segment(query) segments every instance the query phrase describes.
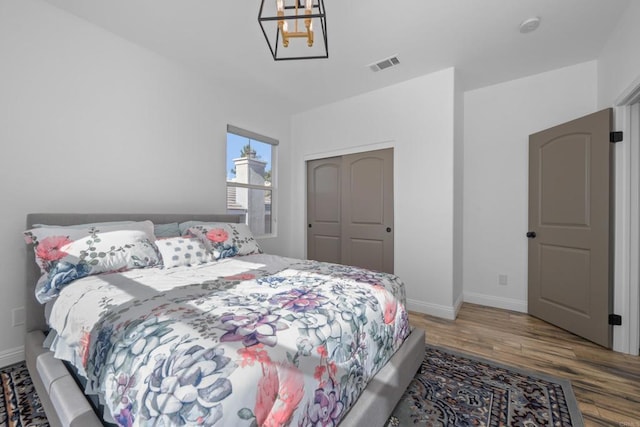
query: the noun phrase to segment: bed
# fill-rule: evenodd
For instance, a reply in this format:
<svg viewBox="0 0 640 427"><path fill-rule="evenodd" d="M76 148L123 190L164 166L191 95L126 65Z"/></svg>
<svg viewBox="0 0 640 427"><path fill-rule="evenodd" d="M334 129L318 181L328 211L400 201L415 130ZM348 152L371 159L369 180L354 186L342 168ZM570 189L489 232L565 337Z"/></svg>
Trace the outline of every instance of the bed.
<svg viewBox="0 0 640 427"><path fill-rule="evenodd" d="M344 287L344 274L350 280L364 272L329 264L290 259L257 253L225 258L226 248L213 239L215 253L222 259L217 262L199 264L195 279L181 267L175 267L170 287L156 267L127 272L86 276L70 282L52 302L43 305L35 297L40 268L35 264L33 246L27 245L25 362L52 426L99 426L105 424L70 370L48 347L59 339L68 347L77 321L87 328L76 344L87 346L76 362L83 376L90 376L84 390L97 391L105 384L113 384L109 390L103 390L102 401L107 407L107 419L125 425L140 416L161 425L179 424L176 420L192 425L321 425L383 425L420 365L424 352L424 331L410 328L397 320L405 317L404 308L391 303L389 290L397 285L395 276L384 277L366 274L360 280L374 285L371 292L352 291ZM235 215L172 214L28 214L27 231L37 224L65 226L116 221L150 221L156 225L195 221L240 224L243 218ZM305 313L310 309L315 313L334 289L346 294L355 293L358 306L341 299L346 305L339 313L342 319L354 315L340 335L354 337L350 355L343 342L340 346L327 340L333 326L314 329ZM104 370L93 376L100 366L100 331L122 329L123 337L138 337L142 330L149 332L144 341L131 339L124 352L112 351L105 359L127 368ZM185 386L177 392L170 371L182 363L188 368L198 365L198 396ZM203 346L203 338L178 333L183 325L163 324L168 312L174 312L191 327L217 337L214 347ZM107 308L110 315L101 315L92 320L84 308L92 299L103 303L96 313ZM300 271L309 287L317 284L324 293L299 296ZM362 352L365 332L381 342L381 349ZM378 313L384 325L361 318L363 307ZM259 302L258 307L231 306L239 297ZM342 276L342 286L323 282L326 276ZM135 381L122 375L123 369L141 373ZM279 307L271 313L258 312L265 304ZM127 400L137 393L145 397L133 405ZM336 384L346 381L350 387L346 397L346 385L340 393ZM57 325L52 334L45 316L45 307L49 321ZM160 295L171 294L171 302L159 301ZM404 290L400 285L397 289L399 299L404 299ZM142 347L150 348L146 357L139 356ZM360 364L353 365L353 354L361 358ZM246 400L231 400L232 393ZM245 296L237 295L240 289L249 291ZM324 318L336 315L322 311ZM296 338L293 330L305 332ZM375 309L375 299L383 304ZM380 279L390 280L379 286ZM358 323L369 329L358 329Z"/></svg>

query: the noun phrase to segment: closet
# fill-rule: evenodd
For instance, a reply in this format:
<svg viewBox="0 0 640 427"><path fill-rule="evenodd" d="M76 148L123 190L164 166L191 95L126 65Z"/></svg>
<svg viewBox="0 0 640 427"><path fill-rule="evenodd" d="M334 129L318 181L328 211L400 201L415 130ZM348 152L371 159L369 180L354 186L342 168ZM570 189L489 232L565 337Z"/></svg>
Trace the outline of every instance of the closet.
<svg viewBox="0 0 640 427"><path fill-rule="evenodd" d="M307 161L307 258L316 260L356 266L392 273L394 268L393 157L393 148Z"/></svg>

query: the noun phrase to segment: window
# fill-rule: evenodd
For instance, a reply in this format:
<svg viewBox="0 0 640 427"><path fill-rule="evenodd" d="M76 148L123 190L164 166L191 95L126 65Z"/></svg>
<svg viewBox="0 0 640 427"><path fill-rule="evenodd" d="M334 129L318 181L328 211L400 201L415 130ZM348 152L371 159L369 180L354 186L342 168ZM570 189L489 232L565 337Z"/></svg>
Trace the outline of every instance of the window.
<svg viewBox="0 0 640 427"><path fill-rule="evenodd" d="M245 214L246 222L255 236L273 235L275 218L273 206L275 188L273 184L275 176L275 151L278 141L258 134L228 125L227 130L227 213L236 214Z"/></svg>

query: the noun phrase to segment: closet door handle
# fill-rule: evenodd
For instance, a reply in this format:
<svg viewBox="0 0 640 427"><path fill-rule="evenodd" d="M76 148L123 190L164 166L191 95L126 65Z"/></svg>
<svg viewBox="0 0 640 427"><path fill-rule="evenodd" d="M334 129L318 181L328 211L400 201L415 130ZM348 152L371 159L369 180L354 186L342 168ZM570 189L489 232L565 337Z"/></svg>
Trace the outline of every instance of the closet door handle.
<svg viewBox="0 0 640 427"><path fill-rule="evenodd" d="M390 233L392 231L391 227L387 227L386 230L386 232Z"/></svg>
<svg viewBox="0 0 640 427"><path fill-rule="evenodd" d="M532 239L536 238L537 235L536 232L532 231L530 231L526 233L526 237Z"/></svg>

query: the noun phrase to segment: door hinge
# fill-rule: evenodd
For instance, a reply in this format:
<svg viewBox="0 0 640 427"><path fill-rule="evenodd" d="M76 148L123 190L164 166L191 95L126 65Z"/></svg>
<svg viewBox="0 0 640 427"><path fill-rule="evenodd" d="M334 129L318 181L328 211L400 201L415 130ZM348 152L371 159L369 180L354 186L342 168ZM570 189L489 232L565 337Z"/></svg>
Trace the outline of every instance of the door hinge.
<svg viewBox="0 0 640 427"><path fill-rule="evenodd" d="M617 326L622 325L622 319L621 315L611 314L610 314L608 318L608 322L610 326L611 325Z"/></svg>
<svg viewBox="0 0 640 427"><path fill-rule="evenodd" d="M613 143L621 142L623 139L623 132L621 131L612 131L614 132L610 132L610 142Z"/></svg>

